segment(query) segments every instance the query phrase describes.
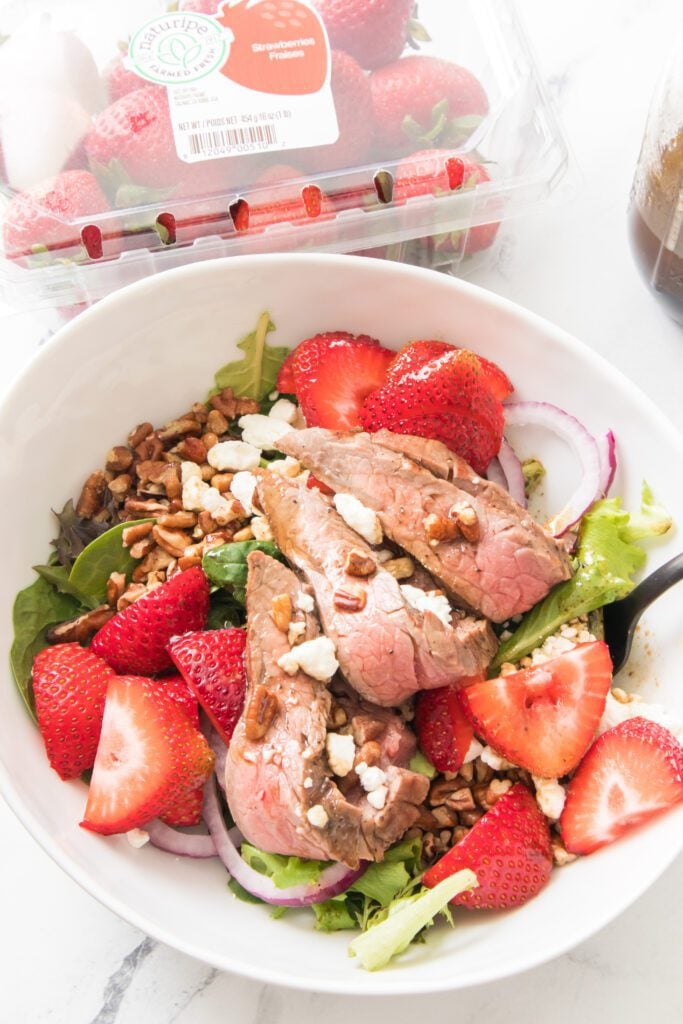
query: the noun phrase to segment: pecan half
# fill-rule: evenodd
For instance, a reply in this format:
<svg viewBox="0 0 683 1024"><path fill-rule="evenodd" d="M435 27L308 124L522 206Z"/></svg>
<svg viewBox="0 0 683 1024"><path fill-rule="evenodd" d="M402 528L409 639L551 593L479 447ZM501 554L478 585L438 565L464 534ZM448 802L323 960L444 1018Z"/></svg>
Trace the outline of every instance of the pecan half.
<svg viewBox="0 0 683 1024"><path fill-rule="evenodd" d="M140 540L148 536L152 532L153 522L146 522L133 525L124 529L122 533L122 547L131 547Z"/></svg>
<svg viewBox="0 0 683 1024"><path fill-rule="evenodd" d="M128 435L128 443L130 447L134 449L146 438L153 433L153 425L148 422L143 422L134 428Z"/></svg>
<svg viewBox="0 0 683 1024"><path fill-rule="evenodd" d="M142 559L151 551L154 546L155 542L154 538L150 535L141 538L130 546L130 554L135 559Z"/></svg>
<svg viewBox="0 0 683 1024"><path fill-rule="evenodd" d="M248 740L255 741L262 739L266 734L278 710L278 698L264 686L259 684L256 688L246 709L245 716L245 735Z"/></svg>
<svg viewBox="0 0 683 1024"><path fill-rule="evenodd" d="M356 577L368 577L374 574L377 568L377 564L374 558L356 549L352 549L347 556L345 564L345 570L347 574Z"/></svg>
<svg viewBox="0 0 683 1024"><path fill-rule="evenodd" d="M449 517L454 521L462 535L468 542L477 542L480 538L481 533L479 521L476 511L470 504L464 502L454 505L449 511Z"/></svg>
<svg viewBox="0 0 683 1024"><path fill-rule="evenodd" d="M439 543L445 541L451 541L457 538L459 531L459 526L457 521L453 519L431 513L423 521L425 532L430 544L434 546Z"/></svg>
<svg viewBox="0 0 683 1024"><path fill-rule="evenodd" d="M357 612L363 610L367 601L367 595L364 589L357 587L341 587L334 592L334 605L339 611L346 612Z"/></svg>
<svg viewBox="0 0 683 1024"><path fill-rule="evenodd" d="M201 425L194 414L171 421L157 432L159 439L164 442L175 442L189 435L199 436L201 433Z"/></svg>
<svg viewBox="0 0 683 1024"><path fill-rule="evenodd" d="M86 518L90 518L102 508L105 492L107 488L107 480L103 471L97 471L89 475L84 484L76 506L76 511L78 515Z"/></svg>
<svg viewBox="0 0 683 1024"><path fill-rule="evenodd" d="M283 593L273 598L271 604L271 614L277 628L282 632L287 632L292 620L292 602L289 593Z"/></svg>
<svg viewBox="0 0 683 1024"><path fill-rule="evenodd" d="M175 558L180 558L185 555L185 551L188 546L189 540L187 534L179 530L173 530L155 525L152 532L153 539L162 549Z"/></svg>
<svg viewBox="0 0 683 1024"><path fill-rule="evenodd" d="M84 643L114 615L114 610L107 604L103 604L70 620L53 627L47 631L47 638L50 643L64 643L73 642Z"/></svg>
<svg viewBox="0 0 683 1024"><path fill-rule="evenodd" d="M149 516L153 517L168 512L168 505L152 500L143 500L133 497L126 499L124 506L125 511L136 516Z"/></svg>
<svg viewBox="0 0 683 1024"><path fill-rule="evenodd" d="M116 446L109 450L106 461L106 469L117 474L124 472L131 466L133 459L133 454L127 446Z"/></svg>
<svg viewBox="0 0 683 1024"><path fill-rule="evenodd" d="M165 528L176 529L189 529L195 526L197 522L197 515L192 511L182 511L161 515L157 518L157 525ZM152 524L149 524L151 530Z"/></svg>

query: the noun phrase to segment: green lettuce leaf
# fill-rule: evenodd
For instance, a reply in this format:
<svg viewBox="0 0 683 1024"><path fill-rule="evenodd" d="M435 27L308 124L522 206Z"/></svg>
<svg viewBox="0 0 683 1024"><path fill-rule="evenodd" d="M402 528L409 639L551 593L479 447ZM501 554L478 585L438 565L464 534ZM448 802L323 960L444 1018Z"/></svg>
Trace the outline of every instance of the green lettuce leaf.
<svg viewBox="0 0 683 1024"><path fill-rule="evenodd" d="M260 317L255 331L247 335L237 346L245 353L244 358L229 363L219 369L215 375L215 387L210 394L214 394L226 387L231 387L237 397L249 397L261 402L275 389L278 372L289 351L287 347L269 346L266 342L267 334L276 329L266 311Z"/></svg>
<svg viewBox="0 0 683 1024"><path fill-rule="evenodd" d="M246 618L244 605L239 603L234 596L225 590L219 588L213 591L210 596L210 606L206 629L222 629L231 627L244 626Z"/></svg>
<svg viewBox="0 0 683 1024"><path fill-rule="evenodd" d="M362 966L368 970L376 970L386 966L393 957L404 951L425 926L430 924L438 913L444 910L454 896L477 885L477 879L472 871L466 869L449 876L432 889L423 888L416 894L394 904L386 917L353 940L349 947L349 955L359 957Z"/></svg>
<svg viewBox="0 0 683 1024"><path fill-rule="evenodd" d="M322 871L329 866L328 862L309 860L264 852L248 843L243 842L240 849L241 856L253 869L266 876L271 878L278 888L288 888L295 885L315 883L319 880Z"/></svg>
<svg viewBox="0 0 683 1024"><path fill-rule="evenodd" d="M246 597L247 567L247 555L254 550L260 550L273 557L283 561L283 557L275 544L270 541L245 541L228 543L207 551L202 560L202 568L212 583L227 590L238 604L244 606Z"/></svg>
<svg viewBox="0 0 683 1024"><path fill-rule="evenodd" d="M575 563L575 571L571 579L557 585L546 598L528 612L515 632L501 645L491 666L495 670L504 662L517 662L540 644L563 624L575 617L586 614L628 595L635 585L632 577L646 562L646 553L636 541L664 533L670 528L672 520L662 508L655 503L649 486L643 483L641 512L633 515L623 509L619 498L607 499L597 502L581 521Z"/></svg>
<svg viewBox="0 0 683 1024"><path fill-rule="evenodd" d="M359 926L358 919L346 897L342 896L317 904L313 904L311 908L316 918L315 928L320 931L331 932L342 930L357 930Z"/></svg>

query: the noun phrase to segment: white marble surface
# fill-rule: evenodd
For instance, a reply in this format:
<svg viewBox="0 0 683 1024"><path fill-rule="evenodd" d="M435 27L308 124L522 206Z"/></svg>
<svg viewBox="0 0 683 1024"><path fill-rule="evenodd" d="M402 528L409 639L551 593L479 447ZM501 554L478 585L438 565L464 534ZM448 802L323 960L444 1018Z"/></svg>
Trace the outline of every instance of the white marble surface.
<svg viewBox="0 0 683 1024"><path fill-rule="evenodd" d="M516 978L448 996L371 1000L304 994L263 986L212 970L145 937L87 896L48 859L0 800L0 989L2 1000L1 1020L18 1024L139 1024L199 1024L221 1020L267 1024L299 1024L383 1021L406 1024L425 1014L436 1020L512 1024L533 1019L561 1024L580 1021L627 1024L654 1016L663 1024L683 1020L683 988L680 981L681 918L683 914L683 860L679 860L635 906L594 938L558 960ZM584 177L572 202L515 225L497 264L478 281L562 325L608 357L647 392L679 427L683 429L683 331L661 313L638 279L627 248L624 212L650 93L680 16L680 0L579 0L563 4L538 0L519 0L530 35ZM2 320L2 368L5 381L19 369L35 345L35 330L28 318L15 316Z"/></svg>

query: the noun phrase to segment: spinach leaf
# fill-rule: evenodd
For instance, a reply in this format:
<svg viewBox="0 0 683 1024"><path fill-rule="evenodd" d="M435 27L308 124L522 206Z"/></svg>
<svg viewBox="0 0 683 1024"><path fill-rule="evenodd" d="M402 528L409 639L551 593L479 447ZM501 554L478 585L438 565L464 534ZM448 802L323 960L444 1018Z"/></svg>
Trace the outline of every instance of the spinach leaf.
<svg viewBox="0 0 683 1024"><path fill-rule="evenodd" d="M69 575L69 585L94 602L92 608L106 601L106 584L112 572L122 572L128 581L138 561L132 557L129 549L123 546L122 535L124 530L132 526L152 521L148 518L131 522L120 523L90 542L86 548L78 555Z"/></svg>
<svg viewBox="0 0 683 1024"><path fill-rule="evenodd" d="M84 606L91 609L97 607L100 602L90 596L69 580L69 569L62 565L48 564L33 566L34 571L54 587L60 593L72 596Z"/></svg>
<svg viewBox="0 0 683 1024"><path fill-rule="evenodd" d="M31 687L31 671L33 659L38 652L47 646L46 633L50 626L72 618L86 610L73 595L59 592L41 575L34 583L20 592L16 597L13 610L13 626L14 636L10 654L10 663L17 687L32 717L36 718Z"/></svg>
<svg viewBox="0 0 683 1024"><path fill-rule="evenodd" d="M76 511L72 500L67 501L60 513L54 513L59 523L59 536L51 542L54 548L57 559L63 566L70 567L78 556L92 540L106 532L118 518L118 511L112 499L107 506L107 522L100 522L80 516Z"/></svg>
<svg viewBox="0 0 683 1024"><path fill-rule="evenodd" d="M223 589L219 588L212 593L210 599L210 607L206 629L220 629L243 626L245 622L245 614L244 607L235 600L234 596Z"/></svg>
<svg viewBox="0 0 683 1024"><path fill-rule="evenodd" d="M207 576L212 583L223 588L232 594L235 601L241 605L245 605L247 574L247 555L254 550L259 550L284 562L282 554L272 541L244 541L229 543L211 549L203 556L202 567Z"/></svg>
<svg viewBox="0 0 683 1024"><path fill-rule="evenodd" d="M226 364L215 373L215 387L210 394L214 394L226 387L231 387L237 397L249 397L261 401L275 389L278 372L289 351L288 347L277 347L266 344L266 334L276 329L268 313L264 312L259 319L255 331L247 335L237 346L246 354L242 359Z"/></svg>

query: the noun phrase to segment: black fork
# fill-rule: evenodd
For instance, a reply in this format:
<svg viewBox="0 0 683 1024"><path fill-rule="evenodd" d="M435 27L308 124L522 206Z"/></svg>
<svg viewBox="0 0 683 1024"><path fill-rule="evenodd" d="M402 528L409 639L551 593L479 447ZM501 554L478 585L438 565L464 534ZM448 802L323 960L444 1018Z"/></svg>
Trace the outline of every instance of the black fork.
<svg viewBox="0 0 683 1024"><path fill-rule="evenodd" d="M662 594L683 579L683 552L660 567L638 585L627 597L603 607L604 627L604 638L609 648L613 663L613 670L615 674L621 669L629 657L635 628L643 612Z"/></svg>

